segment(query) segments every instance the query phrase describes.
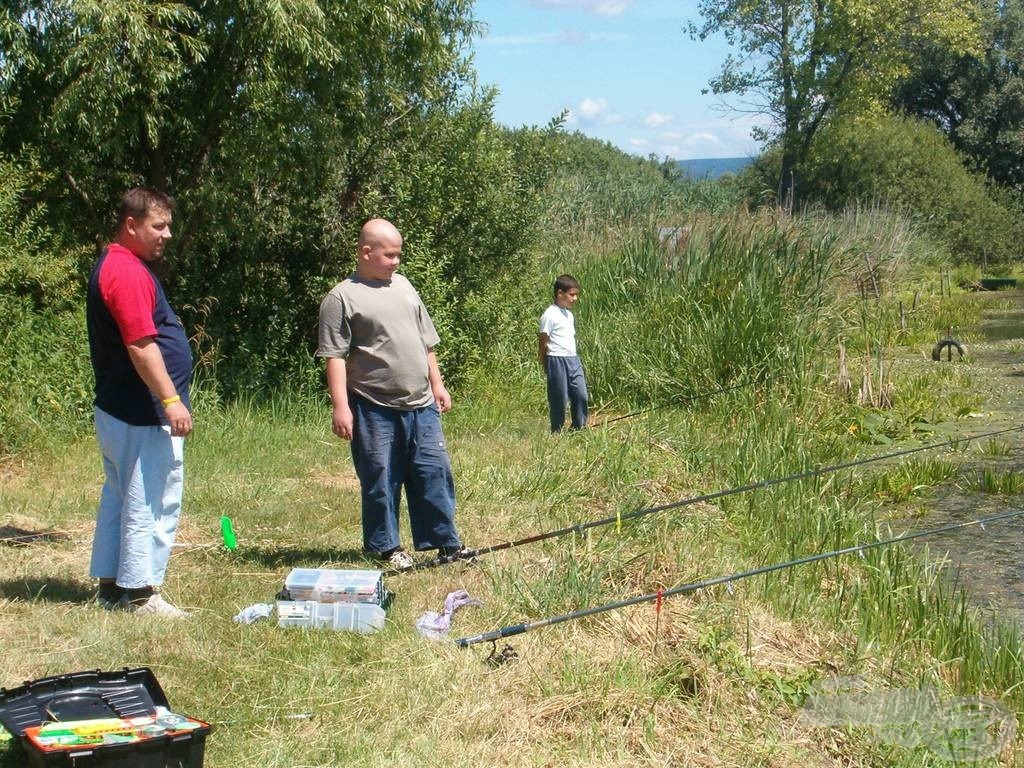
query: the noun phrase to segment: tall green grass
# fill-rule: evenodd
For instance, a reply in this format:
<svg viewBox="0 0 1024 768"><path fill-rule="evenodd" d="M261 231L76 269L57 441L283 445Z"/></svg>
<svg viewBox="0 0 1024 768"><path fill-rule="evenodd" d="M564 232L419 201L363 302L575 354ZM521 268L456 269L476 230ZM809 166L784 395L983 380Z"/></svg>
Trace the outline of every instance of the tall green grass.
<svg viewBox="0 0 1024 768"><path fill-rule="evenodd" d="M597 401L615 400L633 406L679 402L722 388L771 380L794 383L813 375L817 349L823 341L823 317L833 287L829 280L842 248L830 236L811 236L790 221L765 218L698 219L694 218L687 241L675 252L660 247L654 232L642 232L618 248L581 264L578 276L584 289L578 306L578 334L592 393Z"/></svg>

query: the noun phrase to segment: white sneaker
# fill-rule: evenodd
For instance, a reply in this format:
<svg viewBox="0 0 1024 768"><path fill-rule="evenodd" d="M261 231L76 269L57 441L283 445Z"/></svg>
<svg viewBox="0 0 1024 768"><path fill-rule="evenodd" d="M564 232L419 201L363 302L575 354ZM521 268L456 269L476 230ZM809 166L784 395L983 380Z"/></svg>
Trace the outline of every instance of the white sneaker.
<svg viewBox="0 0 1024 768"><path fill-rule="evenodd" d="M405 570L415 567L415 561L409 553L402 549L396 549L387 559L388 563L397 570Z"/></svg>
<svg viewBox="0 0 1024 768"><path fill-rule="evenodd" d="M187 612L176 607L164 600L160 593L154 593L143 604L137 604L131 601L125 595L120 604L121 610L140 615L150 615L179 618L190 616Z"/></svg>

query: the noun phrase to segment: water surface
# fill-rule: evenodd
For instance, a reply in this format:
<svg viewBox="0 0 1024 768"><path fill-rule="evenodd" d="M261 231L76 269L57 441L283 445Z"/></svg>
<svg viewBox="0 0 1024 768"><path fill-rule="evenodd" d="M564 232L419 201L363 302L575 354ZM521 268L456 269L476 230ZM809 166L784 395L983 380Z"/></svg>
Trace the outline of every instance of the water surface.
<svg viewBox="0 0 1024 768"><path fill-rule="evenodd" d="M975 526L917 540L916 547L927 547L932 556L947 556L949 565L948 571L978 604L992 609L995 613L1024 623L1024 520L1024 515L980 528ZM1000 296L1012 299L1017 306L1009 309L986 311L976 331L982 340L969 345L970 362L965 364L970 366L975 390L982 395L985 418L963 431L976 434L1024 425L1024 346L1015 340L1024 339L1024 291L1001 292ZM1024 473L1024 432L1011 432L992 439L1003 447L1003 455L989 455L981 450L981 440L960 457L960 472L953 482L934 489L925 501L929 513L917 519L893 524L895 533L928 529L1024 509L1024 494L1002 495L970 490L970 481L979 477L986 469L999 474L1011 472Z"/></svg>

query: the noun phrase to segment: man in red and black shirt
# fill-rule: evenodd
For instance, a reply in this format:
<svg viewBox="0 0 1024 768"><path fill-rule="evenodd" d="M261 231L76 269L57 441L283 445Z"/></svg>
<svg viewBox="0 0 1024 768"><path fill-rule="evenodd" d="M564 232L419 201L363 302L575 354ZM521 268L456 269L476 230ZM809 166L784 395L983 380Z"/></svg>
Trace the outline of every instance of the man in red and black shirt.
<svg viewBox="0 0 1024 768"><path fill-rule="evenodd" d="M164 193L145 186L129 190L122 199L116 238L102 253L90 277L87 295L87 320L91 358L96 381L94 407L97 434L106 477L97 514L90 573L100 581L98 602L105 608L145 614L187 616L159 594L177 529L184 479L183 440L193 429L188 387L193 370L189 341L150 265L160 259L171 231L173 201Z"/></svg>

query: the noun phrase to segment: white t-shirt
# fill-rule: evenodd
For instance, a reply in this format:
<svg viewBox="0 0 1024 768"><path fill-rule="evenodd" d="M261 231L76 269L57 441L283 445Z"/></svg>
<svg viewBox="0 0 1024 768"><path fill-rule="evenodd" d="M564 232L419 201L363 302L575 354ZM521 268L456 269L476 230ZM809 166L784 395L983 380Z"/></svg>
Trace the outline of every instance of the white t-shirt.
<svg viewBox="0 0 1024 768"><path fill-rule="evenodd" d="M540 320L539 331L548 335L548 355L556 357L573 357L577 355L575 337L574 317L571 311L552 303L543 313Z"/></svg>

